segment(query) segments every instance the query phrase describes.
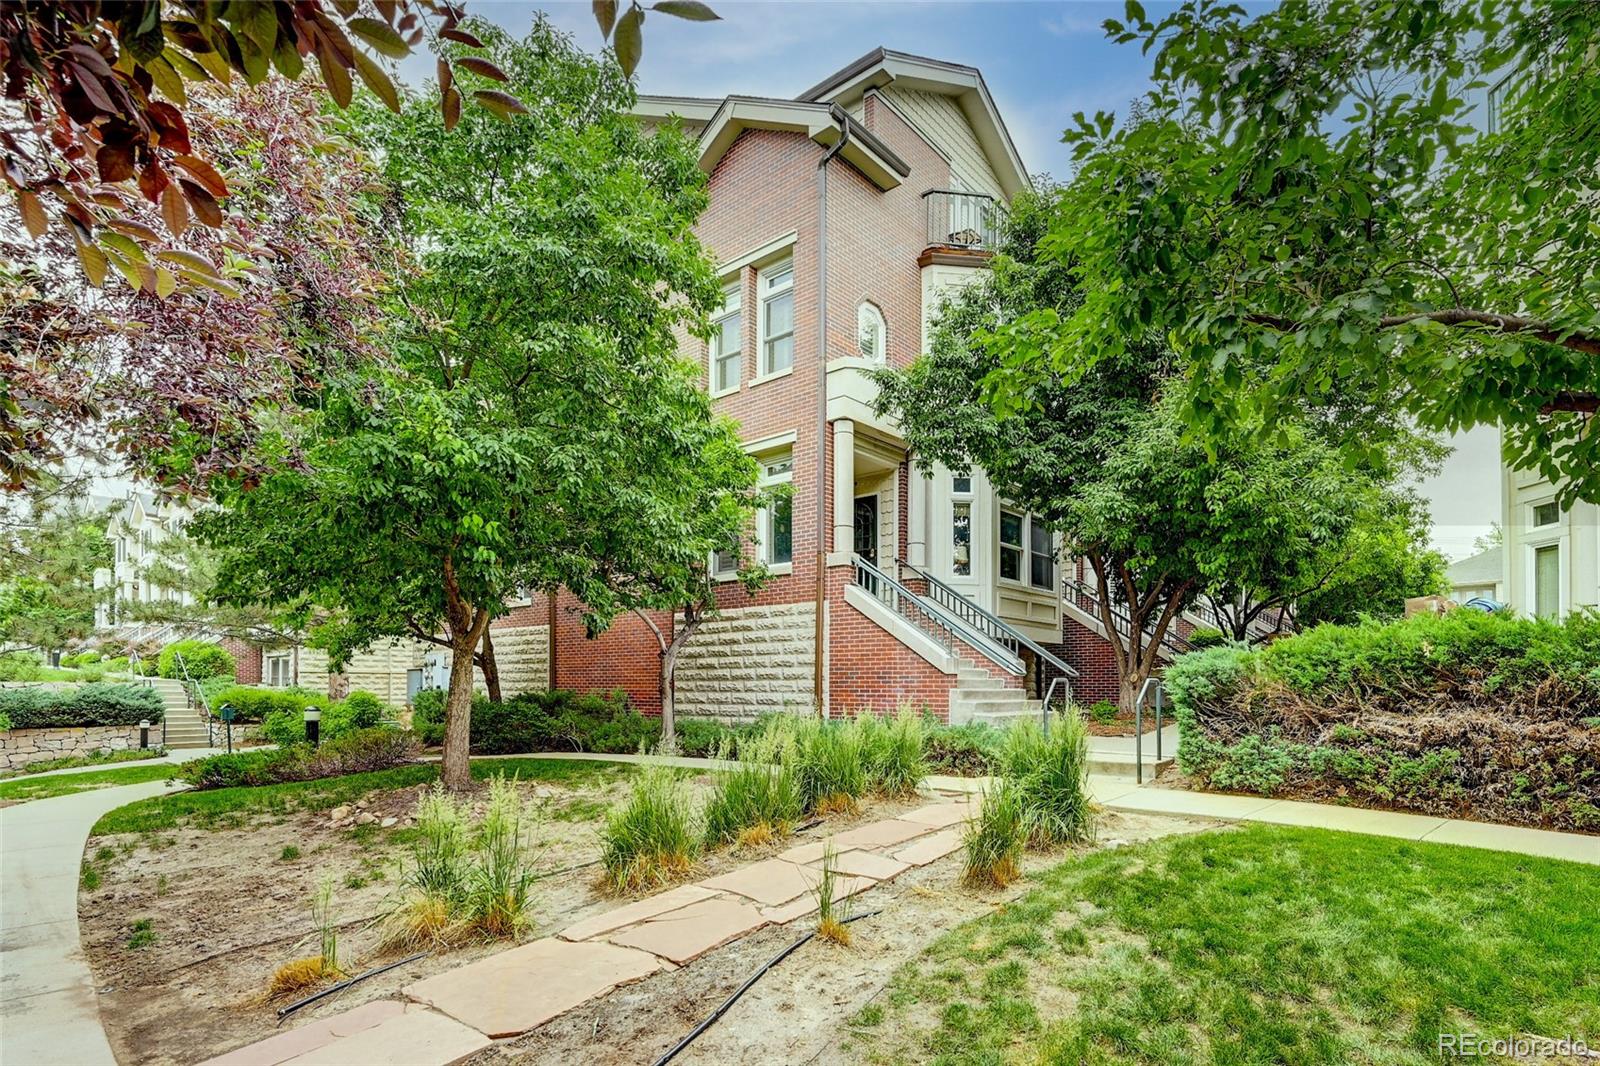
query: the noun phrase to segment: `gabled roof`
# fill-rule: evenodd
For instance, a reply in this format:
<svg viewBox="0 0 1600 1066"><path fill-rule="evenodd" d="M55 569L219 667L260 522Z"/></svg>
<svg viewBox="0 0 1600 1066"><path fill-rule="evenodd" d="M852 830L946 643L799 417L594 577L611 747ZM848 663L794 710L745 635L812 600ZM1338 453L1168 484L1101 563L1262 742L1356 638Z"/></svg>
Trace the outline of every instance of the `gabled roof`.
<svg viewBox="0 0 1600 1066"><path fill-rule="evenodd" d="M700 167L709 174L741 133L748 129L767 129L802 133L826 148L839 141L841 125L848 124L848 139L839 154L883 190L894 188L910 173L910 166L876 136L834 104L747 96L730 96L718 102L697 98L641 96L633 112L647 118L678 116L699 127Z"/></svg>
<svg viewBox="0 0 1600 1066"><path fill-rule="evenodd" d="M892 84L953 97L974 130L1008 198L1030 185L1030 178L979 71L973 67L880 48L868 53L799 95L799 100L834 103L849 108L869 90Z"/></svg>
<svg viewBox="0 0 1600 1066"><path fill-rule="evenodd" d="M1500 581L1502 574L1502 547L1495 546L1477 554L1461 560L1451 565L1447 571L1447 576L1453 585L1477 585Z"/></svg>
<svg viewBox="0 0 1600 1066"><path fill-rule="evenodd" d="M895 188L911 170L888 146L859 123L843 114L869 90L893 83L953 98L969 121L1008 198L1030 185L1028 174L977 68L879 48L813 86L795 100L739 95L721 98L640 95L632 111L645 119L659 120L676 116L700 139L702 168L709 173L740 134L747 129L773 129L804 133L826 147L838 141L840 121L849 121L849 142L840 154L882 189Z"/></svg>

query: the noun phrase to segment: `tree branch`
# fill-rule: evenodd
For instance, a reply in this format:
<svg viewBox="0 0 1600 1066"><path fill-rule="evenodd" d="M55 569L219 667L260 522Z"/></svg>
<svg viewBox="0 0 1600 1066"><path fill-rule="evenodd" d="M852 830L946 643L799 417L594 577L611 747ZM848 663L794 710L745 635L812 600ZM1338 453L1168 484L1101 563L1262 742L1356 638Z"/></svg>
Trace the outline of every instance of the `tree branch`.
<svg viewBox="0 0 1600 1066"><path fill-rule="evenodd" d="M1566 334L1551 323L1523 317L1499 314L1462 308L1436 310L1381 317L1376 325L1381 331L1420 321L1429 321L1453 327L1490 327L1494 332L1526 336L1583 353L1600 356L1600 337L1576 332ZM1263 313L1252 313L1244 316L1244 321L1281 332L1296 332L1307 328L1305 323L1281 316Z"/></svg>

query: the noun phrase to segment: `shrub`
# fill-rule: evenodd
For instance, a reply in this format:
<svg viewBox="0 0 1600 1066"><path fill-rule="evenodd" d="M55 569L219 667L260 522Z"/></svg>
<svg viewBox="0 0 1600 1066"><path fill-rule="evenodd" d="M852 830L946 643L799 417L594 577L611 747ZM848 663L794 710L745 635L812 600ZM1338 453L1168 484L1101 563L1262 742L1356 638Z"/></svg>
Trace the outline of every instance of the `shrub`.
<svg viewBox="0 0 1600 1066"><path fill-rule="evenodd" d="M356 690L349 693L341 703L349 728L355 730L373 728L381 723L388 708L375 694L361 690Z"/></svg>
<svg viewBox="0 0 1600 1066"><path fill-rule="evenodd" d="M1465 816L1561 829L1583 828L1600 797L1600 736L1583 724L1600 700L1600 618L1579 614L1560 622L1457 611L1441 616L1426 615L1391 624L1322 625L1255 651L1226 646L1183 656L1167 668L1166 681L1180 726L1179 765L1203 785L1223 789L1393 806L1451 817Z"/></svg>
<svg viewBox="0 0 1600 1066"><path fill-rule="evenodd" d="M742 844L757 846L788 835L802 812L802 799L796 773L791 765L779 762L776 737L747 739L740 749L738 766L719 775L705 812L706 842L715 845L737 840ZM717 756L726 758L730 752L726 743Z"/></svg>
<svg viewBox="0 0 1600 1066"><path fill-rule="evenodd" d="M415 739L405 732L388 727L353 732L314 749L305 744L297 744L273 750L219 755L182 764L175 770L175 776L199 790L235 787L249 787L318 779L386 769L415 761L418 750Z"/></svg>
<svg viewBox="0 0 1600 1066"><path fill-rule="evenodd" d="M208 704L214 713L220 713L221 706L226 703L233 707L236 722L262 723L275 711L300 716L307 705L326 706L326 697L302 688L269 688L232 684L215 689L209 681L201 684L207 694ZM286 743L303 738L303 727L300 736L279 741Z"/></svg>
<svg viewBox="0 0 1600 1066"><path fill-rule="evenodd" d="M730 757L738 755L745 740L760 735L763 727L760 723L726 724L713 719L679 718L675 723L679 755L693 757Z"/></svg>
<svg viewBox="0 0 1600 1066"><path fill-rule="evenodd" d="M1047 736L1031 718L1012 725L1002 759L1002 775L1015 789L1021 803L1028 837L1035 846L1043 847L1087 842L1093 838L1094 816L1087 781L1088 753L1087 728L1080 715L1064 715Z"/></svg>
<svg viewBox="0 0 1600 1066"><path fill-rule="evenodd" d="M956 726L945 726L934 723L928 726L925 742L926 755L930 771L965 776L981 776L989 774L997 759L1004 742L1005 731L984 723L968 723Z"/></svg>
<svg viewBox="0 0 1600 1066"><path fill-rule="evenodd" d="M158 723L163 716L164 706L160 695L153 690L140 685L95 683L59 691L37 688L0 689L0 714L8 719L13 729L106 726L135 726L143 719Z"/></svg>
<svg viewBox="0 0 1600 1066"><path fill-rule="evenodd" d="M848 723L823 722L813 718L805 718L781 727L785 734L779 749L781 758L794 769L805 812L819 814L857 811L859 798L868 790L862 727L859 719Z"/></svg>
<svg viewBox="0 0 1600 1066"><path fill-rule="evenodd" d="M1100 724L1107 725L1116 721L1119 713L1119 708L1115 703L1105 700L1099 700L1089 705L1086 709L1087 716Z"/></svg>
<svg viewBox="0 0 1600 1066"><path fill-rule="evenodd" d="M914 795L927 775L926 732L923 716L909 704L902 704L893 718L882 719L869 715L858 720L862 741L865 771L869 790L880 795L891 797Z"/></svg>
<svg viewBox="0 0 1600 1066"><path fill-rule="evenodd" d="M443 689L432 688L419 691L412 699L412 730L424 745L435 746L442 743L444 731L444 710L446 695Z"/></svg>
<svg viewBox="0 0 1600 1066"><path fill-rule="evenodd" d="M696 831L688 792L683 781L666 767L654 766L635 777L626 803L611 813L602 832L602 861L605 871L604 882L612 891L620 893L668 884L689 872L693 867L701 834Z"/></svg>
<svg viewBox="0 0 1600 1066"><path fill-rule="evenodd" d="M1222 646L1228 643L1228 639L1220 629L1201 627L1192 631L1186 639L1190 648L1194 650L1201 650L1214 647Z"/></svg>
<svg viewBox="0 0 1600 1066"><path fill-rule="evenodd" d="M37 653L22 651L0 651L0 681L38 681L42 672L42 658Z"/></svg>
<svg viewBox="0 0 1600 1066"><path fill-rule="evenodd" d="M579 693L569 690L521 693L497 704L480 695L474 698L470 725L471 747L473 754L516 754L545 751L578 751L602 753L634 753L654 745L659 738L659 723L645 718L628 705L624 693ZM426 745L443 742L445 693L441 690L425 690L414 697L412 728Z"/></svg>
<svg viewBox="0 0 1600 1066"><path fill-rule="evenodd" d="M965 854L964 881L970 885L1003 888L1021 876L1020 861L1029 830L1023 795L1011 778L998 778L984 794L980 814L965 825L963 842Z"/></svg>
<svg viewBox="0 0 1600 1066"><path fill-rule="evenodd" d="M220 676L235 676L236 668L234 657L219 644L198 640L181 640L165 646L160 652L157 668L160 677L177 679L187 673L187 677L196 680ZM183 662L183 670L179 669L178 660L180 656Z"/></svg>

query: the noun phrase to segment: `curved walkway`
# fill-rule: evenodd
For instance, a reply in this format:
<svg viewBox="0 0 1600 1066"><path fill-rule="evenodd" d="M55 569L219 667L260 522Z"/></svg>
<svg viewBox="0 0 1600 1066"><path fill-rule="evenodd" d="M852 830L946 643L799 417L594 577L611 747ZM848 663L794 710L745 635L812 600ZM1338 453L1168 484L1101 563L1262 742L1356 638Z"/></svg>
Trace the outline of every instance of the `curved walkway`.
<svg viewBox="0 0 1600 1066"><path fill-rule="evenodd" d="M80 945L77 910L80 861L91 827L105 813L124 804L169 791L165 782L159 781L101 789L0 808L0 1060L30 1066L115 1066L115 1060L101 1024L94 982Z"/></svg>

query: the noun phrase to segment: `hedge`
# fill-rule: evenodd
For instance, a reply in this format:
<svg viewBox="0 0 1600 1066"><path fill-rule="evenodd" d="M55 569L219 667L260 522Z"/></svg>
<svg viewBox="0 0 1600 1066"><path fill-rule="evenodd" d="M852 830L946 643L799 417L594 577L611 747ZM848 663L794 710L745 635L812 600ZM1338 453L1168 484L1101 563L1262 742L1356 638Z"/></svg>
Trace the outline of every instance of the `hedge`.
<svg viewBox="0 0 1600 1066"><path fill-rule="evenodd" d="M178 678L184 676L178 667L177 658L181 654L185 671L189 678L196 680L220 676L236 677L236 666L233 656L219 644L197 640L181 640L165 646L160 653L158 660L158 674L164 678Z"/></svg>
<svg viewBox="0 0 1600 1066"><path fill-rule="evenodd" d="M318 706L323 711L319 726L319 736L324 739L332 739L359 729L371 728L380 724L391 711L374 694L360 690L353 691L344 700L332 702L303 690L280 690L292 694L292 698L275 703L262 720L261 736L270 741L282 745L302 742L305 737L304 709L309 705Z"/></svg>
<svg viewBox="0 0 1600 1066"><path fill-rule="evenodd" d="M135 726L142 720L157 722L162 719L164 707L161 696L152 689L140 685L96 683L59 691L36 687L0 689L0 715L9 720L11 729L105 726Z"/></svg>
<svg viewBox="0 0 1600 1066"><path fill-rule="evenodd" d="M208 692L208 703L213 713L218 714L225 703L234 709L235 721L257 723L264 721L270 713L282 710L299 716L307 705L327 706L326 696L302 688L263 688L240 685L232 685L214 693Z"/></svg>
<svg viewBox="0 0 1600 1066"><path fill-rule="evenodd" d="M1322 625L1254 652L1229 646L1185 655L1168 667L1165 680L1180 724L1179 766L1203 785L1233 791L1295 796L1550 828L1600 831L1600 617L1576 614L1563 623L1465 611L1386 624Z"/></svg>
<svg viewBox="0 0 1600 1066"><path fill-rule="evenodd" d="M659 721L645 718L629 706L621 692L581 694L565 690L523 693L497 704L480 695L474 698L470 729L470 743L473 754L514 754L544 751L579 751L603 753L632 753L656 745L660 734ZM440 690L424 690L413 699L413 729L425 744L442 744L444 693Z"/></svg>
<svg viewBox="0 0 1600 1066"><path fill-rule="evenodd" d="M182 764L174 774L198 790L234 787L254 787L294 781L312 780L387 769L415 761L420 749L411 733L391 728L374 728L355 731L329 741L314 749L305 744L295 744L273 750L219 755Z"/></svg>

